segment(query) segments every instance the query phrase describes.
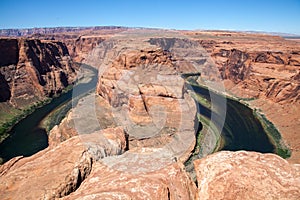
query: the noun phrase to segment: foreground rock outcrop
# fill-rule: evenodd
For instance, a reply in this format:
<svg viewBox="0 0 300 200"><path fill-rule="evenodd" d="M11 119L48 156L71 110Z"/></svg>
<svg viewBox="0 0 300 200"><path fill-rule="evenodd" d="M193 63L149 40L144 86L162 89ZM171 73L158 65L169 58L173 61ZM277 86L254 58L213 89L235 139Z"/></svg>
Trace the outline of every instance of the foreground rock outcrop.
<svg viewBox="0 0 300 200"><path fill-rule="evenodd" d="M62 199L151 199L227 199L280 199L297 200L300 196L300 166L290 164L283 159L273 154L264 154L243 151L235 152L219 152L198 160L194 161L197 177L197 186L191 181L181 162L173 162L158 170L140 173L121 170L117 170L101 160L108 156L119 155L110 150L111 146L101 146L108 153L98 161L94 160L85 145L79 137L74 137L53 148L47 149L27 158L15 158L0 167L0 192L2 199L16 199L20 197L31 199L56 199L62 197ZM121 130L106 129L105 133L108 138L120 145L118 149L122 152L122 142L123 138ZM94 138L98 133L90 135Z"/></svg>
<svg viewBox="0 0 300 200"><path fill-rule="evenodd" d="M95 132L91 134L82 136L81 137L77 136L65 141L53 148L50 147L30 157L17 157L12 159L0 167L0 191L1 199L53 199L65 196L76 190L85 179L87 178L91 171L95 161L89 152L97 150L98 157L111 156L121 154L126 149L126 142L124 133L122 128L119 127L114 129L107 129ZM101 136L102 140L98 140ZM89 146L85 144L89 142Z"/></svg>
<svg viewBox="0 0 300 200"><path fill-rule="evenodd" d="M237 152L219 152L202 159L194 161L195 168L197 175L198 186L197 199L206 200L215 199L213 200L224 199L250 199L254 200L267 199L296 200L300 198L300 165L293 165L276 155L272 154L262 154L254 152L239 151Z"/></svg>
<svg viewBox="0 0 300 200"><path fill-rule="evenodd" d="M113 170L101 163L96 163L90 175L78 190L70 195L62 199L95 199L120 199L128 200L132 199L139 200L147 199L151 200L155 200L159 199L164 200L173 200L178 199L187 200L191 200L195 199L196 187L189 177L181 163L174 163L160 170L146 173L137 174Z"/></svg>
<svg viewBox="0 0 300 200"><path fill-rule="evenodd" d="M17 199L21 197L25 199L56 199L62 197L65 199L136 199L193 199L196 192L196 187L185 171L182 163L172 163L157 171L142 173L134 173L115 170L99 160L98 163L92 155L97 150L98 154L102 159L108 156L118 155L123 153L126 146L125 136L121 128L108 129L79 137L79 136L74 137L65 141L53 148L48 148L28 158L14 158L0 167L0 194L3 199ZM100 136L104 136L110 142L106 143L102 140L97 140ZM94 148L90 147L92 142Z"/></svg>
<svg viewBox="0 0 300 200"><path fill-rule="evenodd" d="M0 98L1 102L8 102L12 107L22 108L45 99L45 97L51 97L54 95L59 94L62 90L75 81L75 74L76 76L75 68L72 64L67 48L62 42L52 41L45 41L25 39L12 39L2 38L0 41L0 80L1 84L0 89Z"/></svg>

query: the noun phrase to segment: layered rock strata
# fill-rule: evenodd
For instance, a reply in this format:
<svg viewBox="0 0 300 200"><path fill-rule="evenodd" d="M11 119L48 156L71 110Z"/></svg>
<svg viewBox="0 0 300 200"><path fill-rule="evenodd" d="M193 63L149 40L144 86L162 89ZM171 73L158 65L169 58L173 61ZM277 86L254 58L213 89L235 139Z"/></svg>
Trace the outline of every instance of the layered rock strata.
<svg viewBox="0 0 300 200"><path fill-rule="evenodd" d="M12 39L2 38L0 41L0 79L1 83L0 90L1 91L0 98L1 102L9 102L10 105L17 108L25 107L31 104L45 99L45 97L51 97L62 92L62 90L75 81L76 76L75 68L73 65L66 46L61 42L24 39Z"/></svg>
<svg viewBox="0 0 300 200"><path fill-rule="evenodd" d="M298 40L288 40L281 37L261 34L251 34L235 32L224 32L205 31L201 32L183 32L200 43L206 50L210 54L221 74L227 93L237 97L252 108L265 115L267 119L271 121L280 132L285 143L292 151L290 162L296 163L300 163L300 141L298 135L298 131L300 127L300 103L299 94L300 84L299 80L300 44Z"/></svg>

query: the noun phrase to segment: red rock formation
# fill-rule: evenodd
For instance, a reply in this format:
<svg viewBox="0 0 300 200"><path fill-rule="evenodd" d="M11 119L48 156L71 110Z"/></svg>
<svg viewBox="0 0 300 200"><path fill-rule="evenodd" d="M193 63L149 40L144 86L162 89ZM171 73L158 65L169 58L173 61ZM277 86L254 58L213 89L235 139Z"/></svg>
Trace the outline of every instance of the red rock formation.
<svg viewBox="0 0 300 200"><path fill-rule="evenodd" d="M114 115L126 129L129 135L129 148L160 148L172 144L172 138L179 137L181 145L177 144L177 149L173 151L177 158L183 162L187 160L195 144L195 139L194 120L196 109L193 101L188 96L184 87L184 81L179 74L181 68L176 67L174 63L175 59L170 52L157 48L147 48L147 43L140 42L144 48L139 50L131 50L119 54L115 53L113 54L118 55L108 67L106 71L100 74L99 81L97 87L97 93L109 102L111 106L115 109ZM196 70L190 67L189 71ZM182 137L186 138L185 141Z"/></svg>
<svg viewBox="0 0 300 200"><path fill-rule="evenodd" d="M276 102L287 101L289 102L294 101L299 101L300 97L298 93L300 86L299 80L294 78L296 75L288 71L290 67L296 69L300 58L294 58L293 54L278 52L268 52L261 51L249 52L243 52L235 49L227 50L221 49L216 53L211 54L216 60L217 63L223 65L220 69L223 78L231 80L236 84L240 83L241 87L244 89L249 89L258 94L256 96L264 95L264 98L268 98ZM263 64L268 67L275 66L279 67L283 66L283 70L278 72L279 73L273 76L273 73L263 72L259 68L256 72L257 67L262 68ZM291 74L288 81L285 77L285 73ZM221 58L220 57L226 58L228 59L220 62ZM284 72L284 68L288 69ZM256 82L256 86L252 84ZM255 75L254 73L260 73Z"/></svg>
<svg viewBox="0 0 300 200"><path fill-rule="evenodd" d="M73 61L78 62L83 62L88 56L90 52L102 42L105 40L105 37L101 36L80 36L75 39L63 39L63 40L67 46L71 57L72 57Z"/></svg>
<svg viewBox="0 0 300 200"><path fill-rule="evenodd" d="M103 162L95 162L83 146L79 137L74 137L60 144L56 147L46 149L28 158L15 158L0 167L0 192L2 199L14 199L20 197L34 199L44 198L49 199L64 197L63 199L153 199L255 199L300 199L300 167L289 163L283 159L273 154L263 154L243 151L235 152L219 152L202 159L194 161L197 177L198 189L184 170L183 166L179 161L169 164L158 170L146 172L138 172L120 171L110 167ZM124 148L125 142L124 138L117 130L106 129L104 136L120 146L116 148ZM86 136L93 140L98 133ZM110 146L101 146L105 149L110 149ZM110 150L107 155L115 155Z"/></svg>
<svg viewBox="0 0 300 200"><path fill-rule="evenodd" d="M59 93L75 80L75 69L73 66L66 47L62 42L53 42L36 40L22 39L0 39L0 66L1 64L0 73L0 78L3 83L0 90L5 92L0 94L2 102L7 101L15 107L24 107Z"/></svg>
<svg viewBox="0 0 300 200"><path fill-rule="evenodd" d="M78 135L78 134L74 125L73 117L73 113L72 111L67 114L67 115L60 123L60 124L53 127L49 133L48 140L49 145L50 147L59 145L62 142L70 138Z"/></svg>
<svg viewBox="0 0 300 200"><path fill-rule="evenodd" d="M218 52L211 55L214 56L219 56L223 58L227 58L226 62L222 64L224 65L219 69L221 73L223 79L229 79L237 83L244 80L248 78L250 71L251 66L250 65L249 61L249 57L246 53L236 49L228 50L222 49Z"/></svg>
<svg viewBox="0 0 300 200"><path fill-rule="evenodd" d="M68 195L77 189L80 185L89 175L95 162L91 153L91 148L97 149L98 155L100 157L110 156L122 153L126 147L126 142L124 133L122 129L120 127L113 129L107 129L87 135L74 137L52 148L50 147L30 157L25 158L19 157L12 159L0 167L0 193L1 199L54 199ZM104 140L96 140L101 136L109 141L107 145ZM83 143L81 141L89 142L89 144Z"/></svg>
<svg viewBox="0 0 300 200"><path fill-rule="evenodd" d="M284 141L292 150L292 155L289 161L295 163L300 163L300 138L298 134L300 126L299 120L300 116L300 95L299 91L300 87L299 75L300 49L299 40L289 40L276 36L257 34L251 34L235 32L230 32L230 36L224 36L227 32L202 31L198 32L186 32L184 33L197 41L206 49L215 63L215 66L220 70L228 94L244 99L249 106L261 111L276 127L282 135Z"/></svg>
<svg viewBox="0 0 300 200"><path fill-rule="evenodd" d="M184 166L179 163L175 163L157 171L139 174L128 173L126 172L115 171L100 163L96 163L90 175L78 190L70 195L62 199L84 199L82 198L91 199L120 199L125 200L129 199L142 200L146 199L153 200L161 199L162 200L173 200L178 199L187 200L191 200L195 199L196 186L190 179L184 170Z"/></svg>
<svg viewBox="0 0 300 200"><path fill-rule="evenodd" d="M127 28L121 27L111 27L76 27L72 28L70 27L48 28L43 29L35 28L37 29L19 30L12 31L8 30L0 30L0 35L11 36L24 36L35 39L48 40L55 41L59 41L63 42L67 46L69 53L71 57L74 62L85 62L86 58L89 56L90 52L102 42L114 34L127 30Z"/></svg>
<svg viewBox="0 0 300 200"><path fill-rule="evenodd" d="M260 35L237 33L231 33L230 37L214 32L201 32L191 36L197 39L202 46L209 52L220 72L222 77L225 81L227 88L237 96L266 98L276 102L298 102L300 98L298 92L300 85L299 79L293 78L299 73L300 53L299 55L300 49L296 42L287 41L279 37L264 35ZM200 39L209 37L209 39ZM190 35L193 33L185 33Z"/></svg>
<svg viewBox="0 0 300 200"><path fill-rule="evenodd" d="M220 199L258 199L275 199L298 200L300 197L300 166L290 164L286 161L278 156L273 154L262 154L254 152L238 151L240 152L219 152L202 159L194 161L195 168L197 176L198 186L197 199L205 200L212 199L216 200Z"/></svg>
<svg viewBox="0 0 300 200"><path fill-rule="evenodd" d="M108 143L95 143L95 148L98 148L98 152L107 152L100 157L115 155L117 151L112 151L109 149L114 149L113 144L116 143L115 149L122 152L126 146L125 137L120 128L115 129L106 129L102 131L69 139L55 147L48 148L28 158L15 158L4 164L0 169L0 194L5 199L13 199L18 197L39 199L41 198L52 199L61 197L68 195L65 199L73 199L92 198L97 199L114 198L119 197L123 199L194 199L196 189L195 185L184 170L182 163L174 163L166 166L157 171L153 171L135 174L130 172L114 170L102 162L97 162L93 160L90 154L94 149L85 150L85 145L80 142L89 141L89 143L86 147L89 147L91 141L95 141L99 134L101 134L111 141ZM76 193L71 193L76 190Z"/></svg>
<svg viewBox="0 0 300 200"><path fill-rule="evenodd" d="M60 124L55 126L49 133L48 140L49 146L52 147L59 145L62 142L77 135L82 133L79 133L77 129L79 125L76 126L75 123L78 123L78 116L75 116L79 113L85 112L88 116L90 112L94 112L95 114L96 121L100 123L101 127L98 127L98 130L103 129L112 128L117 126L114 121L111 108L109 104L104 99L97 95L95 98L95 107L90 107L91 102L87 102L83 101L90 97L83 98L81 102L82 107L77 110L77 107L73 108L61 122ZM92 126L91 120L87 117L81 117L80 119L85 126L86 127Z"/></svg>

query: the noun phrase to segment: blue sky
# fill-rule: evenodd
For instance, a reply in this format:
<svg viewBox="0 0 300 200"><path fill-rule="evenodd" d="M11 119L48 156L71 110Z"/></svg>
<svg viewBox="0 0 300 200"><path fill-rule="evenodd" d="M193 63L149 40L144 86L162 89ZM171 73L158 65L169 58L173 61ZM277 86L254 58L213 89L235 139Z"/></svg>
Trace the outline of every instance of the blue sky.
<svg viewBox="0 0 300 200"><path fill-rule="evenodd" d="M0 0L0 28L21 28L44 27L71 26L95 26L110 25L136 27L150 27L180 29L203 29L244 30L292 33L300 34L300 0L232 0L217 0L213 1L189 0L184 1L172 0L139 0L111 0L104 1L98 0L87 0L83 1L69 0L53 0L49 1L37 0Z"/></svg>

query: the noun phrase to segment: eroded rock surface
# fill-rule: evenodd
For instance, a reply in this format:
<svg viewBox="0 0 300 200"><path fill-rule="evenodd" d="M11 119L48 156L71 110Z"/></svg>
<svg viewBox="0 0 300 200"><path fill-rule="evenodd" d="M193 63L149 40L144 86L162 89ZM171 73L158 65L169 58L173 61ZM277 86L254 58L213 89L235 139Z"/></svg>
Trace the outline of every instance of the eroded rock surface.
<svg viewBox="0 0 300 200"><path fill-rule="evenodd" d="M88 56L90 52L102 42L107 38L104 36L99 36L95 35L97 36L79 36L75 39L63 39L63 40L66 44L69 50L70 54L70 55L73 59L73 61L78 62L83 62Z"/></svg>
<svg viewBox="0 0 300 200"><path fill-rule="evenodd" d="M89 177L76 192L62 199L129 199L141 200L145 199L154 200L160 199L173 200L178 199L191 200L195 199L195 195L196 187L184 170L182 164L178 163L174 163L158 171L138 174L113 170L101 163L96 163Z"/></svg>
<svg viewBox="0 0 300 200"><path fill-rule="evenodd" d="M300 139L299 135L300 123L300 103L299 95L300 84L299 79L300 45L299 40L292 40L270 35L229 32L200 31L198 32L186 32L184 33L197 41L204 47L211 56L220 72L227 92L228 93L239 98L251 107L264 114L268 120L270 120L280 132L285 143L292 151L291 157L289 161L295 163L300 163Z"/></svg>
<svg viewBox="0 0 300 200"><path fill-rule="evenodd" d="M75 68L72 64L67 48L62 42L46 41L23 39L12 39L2 38L0 41L0 67L0 77L1 85L0 90L3 91L0 95L1 102L9 102L12 106L20 108L25 107L31 104L45 99L45 97L50 97L61 92L62 90L75 81Z"/></svg>
<svg viewBox="0 0 300 200"><path fill-rule="evenodd" d="M186 34L197 40L210 54L219 70L227 88L237 96L252 98L250 97L269 99L275 102L299 102L300 98L298 93L300 87L299 76L300 51L299 42L291 40L291 41L275 36L254 34L232 33L225 35L228 33L207 32L203 32L195 33L191 32Z"/></svg>
<svg viewBox="0 0 300 200"><path fill-rule="evenodd" d="M289 52L275 52L259 50L247 51L241 51L237 49L232 49L228 50L224 49L217 49L212 54L212 56L220 67L220 70L223 78L231 80L245 89L252 90L252 94L256 93L255 97L263 96L276 102L285 101L299 101L300 99L298 92L300 88L300 84L297 70L299 67L300 58L296 52L296 54Z"/></svg>
<svg viewBox="0 0 300 200"><path fill-rule="evenodd" d="M198 186L197 199L205 200L206 199L238 199L277 199L296 200L300 198L300 166L290 164L286 161L278 156L273 154L262 154L254 152L239 151L237 152L219 152L202 159L194 161L195 168L197 175Z"/></svg>
<svg viewBox="0 0 300 200"><path fill-rule="evenodd" d="M30 157L26 158L19 157L12 159L0 167L0 191L1 199L53 199L65 196L73 192L79 187L83 180L87 178L91 171L95 161L91 155L96 153L99 158L115 155L123 153L126 147L126 142L125 135L122 128L118 127L119 128L107 129L83 136L77 136L69 139L55 147L46 149Z"/></svg>
<svg viewBox="0 0 300 200"><path fill-rule="evenodd" d="M137 152L144 148L156 149L153 154L157 154L163 157L168 154L170 158L169 162L173 159L177 159L183 162L187 160L195 144L195 135L197 127L197 122L195 122L196 110L195 104L189 95L184 80L181 76L182 73L198 73L197 69L192 65L187 64L180 53L184 54L186 59L194 59L194 55L186 54L185 49L185 41L181 39L151 40L142 37L138 36L133 43L127 43L128 38L112 40L108 45L111 49L97 50L99 53L92 56L102 58L102 64L99 69L99 81L97 87L97 93L109 102L112 109L112 114L116 122L123 126L129 136L129 148L133 154L135 148ZM168 49L162 49L163 43L168 43ZM119 160L127 160L126 156L120 156ZM143 160L145 155L141 154L141 160ZM106 56L101 54L106 51Z"/></svg>

